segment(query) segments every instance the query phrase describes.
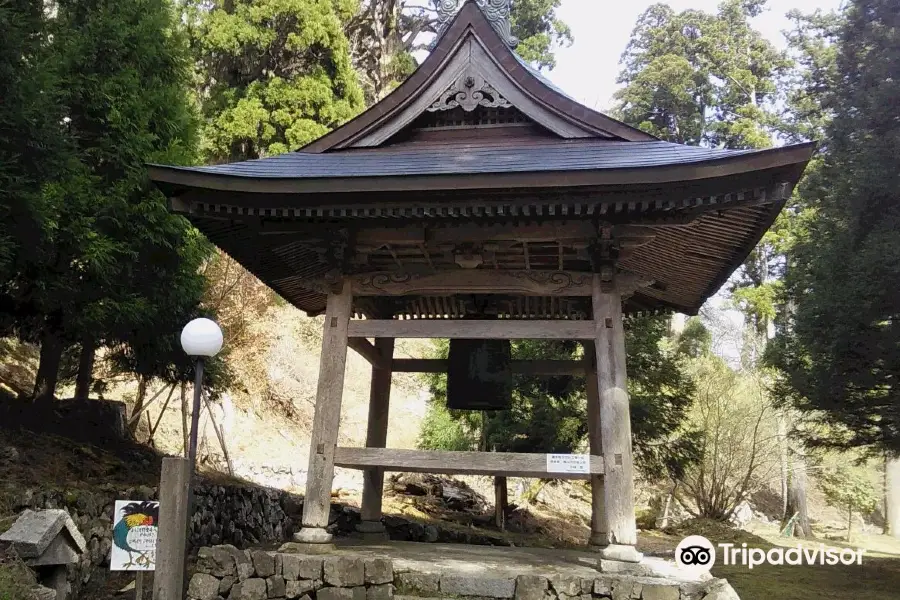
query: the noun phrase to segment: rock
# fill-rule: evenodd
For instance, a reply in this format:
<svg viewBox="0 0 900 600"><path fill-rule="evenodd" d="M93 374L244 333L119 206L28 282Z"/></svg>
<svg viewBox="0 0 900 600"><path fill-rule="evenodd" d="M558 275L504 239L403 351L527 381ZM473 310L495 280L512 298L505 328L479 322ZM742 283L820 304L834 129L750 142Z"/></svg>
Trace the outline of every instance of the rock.
<svg viewBox="0 0 900 600"><path fill-rule="evenodd" d="M266 580L259 578L250 578L246 580L233 585L229 598L231 600L267 600Z"/></svg>
<svg viewBox="0 0 900 600"><path fill-rule="evenodd" d="M611 597L611 587L609 581L597 579L594 579L592 591L594 595L606 597Z"/></svg>
<svg viewBox="0 0 900 600"><path fill-rule="evenodd" d="M347 588L329 587L327 588L323 588L318 591L316 595L317 600L355 600L354 594L353 590Z"/></svg>
<svg viewBox="0 0 900 600"><path fill-rule="evenodd" d="M727 581L723 579L715 579L706 587L706 594L703 598L703 600L740 600L737 594Z"/></svg>
<svg viewBox="0 0 900 600"><path fill-rule="evenodd" d="M439 590L439 584L440 580L439 575L426 573L401 573L397 575L397 585L404 593L419 592L426 594L436 594Z"/></svg>
<svg viewBox="0 0 900 600"><path fill-rule="evenodd" d="M286 583L286 590L285 594L287 598L299 598L299 597L314 591L323 585L320 580L301 580L297 581L289 580Z"/></svg>
<svg viewBox="0 0 900 600"><path fill-rule="evenodd" d="M393 600L394 596L394 586L389 583L385 583L387 584L373 585L369 587L366 593L366 600Z"/></svg>
<svg viewBox="0 0 900 600"><path fill-rule="evenodd" d="M363 560L357 558L343 557L329 557L324 560L324 581L328 584L339 587L351 587L364 585L365 581L364 575L365 571Z"/></svg>
<svg viewBox="0 0 900 600"><path fill-rule="evenodd" d="M267 594L269 598L277 598L284 597L286 593L286 586L284 578L279 575L273 575L266 579Z"/></svg>
<svg viewBox="0 0 900 600"><path fill-rule="evenodd" d="M392 583L394 578L393 573L393 564L391 560L382 558L365 559L365 584L383 584Z"/></svg>
<svg viewBox="0 0 900 600"><path fill-rule="evenodd" d="M205 573L220 578L228 576L236 575L236 566L235 553L240 552L233 546L216 546L212 547L201 547L198 552L198 556L195 570L199 573Z"/></svg>
<svg viewBox="0 0 900 600"><path fill-rule="evenodd" d="M558 595L574 597L576 596L580 596L582 592L582 583L580 578L567 576L555 575L549 579L549 583L552 588Z"/></svg>
<svg viewBox="0 0 900 600"><path fill-rule="evenodd" d="M631 600L636 587L638 591L638 597L640 597L640 584L636 584L631 578L625 578L618 581L611 582L611 596L612 600Z"/></svg>
<svg viewBox="0 0 900 600"><path fill-rule="evenodd" d="M648 584L643 584L642 595L643 600L680 600L680 589L676 586L670 585Z"/></svg>
<svg viewBox="0 0 900 600"><path fill-rule="evenodd" d="M365 586L359 586L351 588L353 600L366 600L367 596L367 590Z"/></svg>
<svg viewBox="0 0 900 600"><path fill-rule="evenodd" d="M545 593L548 589L548 582L547 578L539 576L521 575L516 578L515 595L515 600L543 600Z"/></svg>
<svg viewBox="0 0 900 600"><path fill-rule="evenodd" d="M297 566L297 579L304 579L323 580L323 559L314 557L301 557Z"/></svg>
<svg viewBox="0 0 900 600"><path fill-rule="evenodd" d="M13 446L0 446L0 463L6 462L11 464L19 461L20 455L17 449Z"/></svg>
<svg viewBox="0 0 900 600"><path fill-rule="evenodd" d="M282 566L282 575L286 580L290 581L299 579L299 576L301 557L297 555L287 554L278 554L281 556Z"/></svg>
<svg viewBox="0 0 900 600"><path fill-rule="evenodd" d="M257 577L264 578L269 577L275 574L275 562L273 554L264 551L254 550L250 554Z"/></svg>
<svg viewBox="0 0 900 600"><path fill-rule="evenodd" d="M195 600L216 600L219 594L219 590L220 580L210 574L202 573L195 573L191 579L188 588L188 596Z"/></svg>
<svg viewBox="0 0 900 600"><path fill-rule="evenodd" d="M736 507L729 521L737 528L743 528L753 520L753 509L745 499Z"/></svg>
<svg viewBox="0 0 900 600"><path fill-rule="evenodd" d="M442 594L466 596L478 596L496 598L514 598L516 583L514 579L451 575L445 575L441 578L440 587Z"/></svg>
<svg viewBox="0 0 900 600"><path fill-rule="evenodd" d="M235 577L231 576L225 576L220 580L219 585L219 596L225 596L231 589L236 581Z"/></svg>
<svg viewBox="0 0 900 600"><path fill-rule="evenodd" d="M38 585L31 588L28 593L28 600L56 600L57 596L57 591L47 587Z"/></svg>
<svg viewBox="0 0 900 600"><path fill-rule="evenodd" d="M426 525L424 528L424 532L423 541L429 543L433 543L438 541L439 537L439 530L432 525Z"/></svg>

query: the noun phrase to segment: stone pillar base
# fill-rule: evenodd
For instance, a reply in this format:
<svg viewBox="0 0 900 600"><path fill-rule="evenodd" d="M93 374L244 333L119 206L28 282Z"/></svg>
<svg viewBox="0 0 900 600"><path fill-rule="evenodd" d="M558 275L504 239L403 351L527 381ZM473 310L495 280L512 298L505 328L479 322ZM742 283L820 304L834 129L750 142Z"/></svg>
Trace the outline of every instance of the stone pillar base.
<svg viewBox="0 0 900 600"><path fill-rule="evenodd" d="M328 533L325 528L310 527L303 526L299 532L295 533L293 537L296 542L314 544L324 544L331 543L333 538L332 534Z"/></svg>
<svg viewBox="0 0 900 600"><path fill-rule="evenodd" d="M594 549L600 554L601 561L616 561L628 563L639 563L643 557L641 553L637 551L634 546L618 544L610 544L603 547L598 547Z"/></svg>
<svg viewBox="0 0 900 600"><path fill-rule="evenodd" d="M385 528L384 523L380 521L366 521L364 520L357 524L355 528L357 532L364 533L385 533Z"/></svg>

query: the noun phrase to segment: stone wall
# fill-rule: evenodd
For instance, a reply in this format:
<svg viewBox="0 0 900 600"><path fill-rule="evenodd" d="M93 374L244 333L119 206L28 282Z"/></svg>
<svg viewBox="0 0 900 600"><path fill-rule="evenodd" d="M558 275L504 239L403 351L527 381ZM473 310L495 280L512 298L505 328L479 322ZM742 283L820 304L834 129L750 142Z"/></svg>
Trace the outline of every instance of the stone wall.
<svg viewBox="0 0 900 600"><path fill-rule="evenodd" d="M487 577L463 572L417 572L396 566L390 558L376 557L364 552L343 551L338 555L319 556L257 550L238 550L235 546L224 545L199 549L198 560L188 588L188 600L260 600L271 599L332 600L403 600L415 598L463 598L474 600L739 600L725 580L713 579L703 582L676 582L655 578L597 572L593 578L560 575L548 577L529 575Z"/></svg>
<svg viewBox="0 0 900 600"><path fill-rule="evenodd" d="M234 484L226 485L201 481L196 486L196 501L191 523L191 547L195 549L205 545L228 543L243 547L260 543L279 543L290 538L295 528L295 518L298 522L301 499L279 490ZM157 489L144 486L129 488L45 490L24 489L18 497L13 499L13 510L56 508L67 510L87 543L87 549L80 558L79 563L69 567L68 578L75 598L83 597L82 591L90 584L99 584L107 577L112 543L112 525L115 500L157 500Z"/></svg>

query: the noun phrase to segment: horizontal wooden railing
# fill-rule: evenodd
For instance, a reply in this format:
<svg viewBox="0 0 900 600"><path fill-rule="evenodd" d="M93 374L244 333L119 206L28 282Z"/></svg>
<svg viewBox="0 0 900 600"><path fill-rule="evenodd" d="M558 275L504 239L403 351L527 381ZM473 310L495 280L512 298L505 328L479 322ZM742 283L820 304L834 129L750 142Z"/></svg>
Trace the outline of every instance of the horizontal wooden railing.
<svg viewBox="0 0 900 600"><path fill-rule="evenodd" d="M603 457L594 455L589 456L589 473L579 473L548 471L546 454L485 452L424 451L406 449L360 448L337 447L335 454L335 466L356 469L382 468L386 471L443 474L482 475L516 477L536 477L552 479L587 479L604 473Z"/></svg>

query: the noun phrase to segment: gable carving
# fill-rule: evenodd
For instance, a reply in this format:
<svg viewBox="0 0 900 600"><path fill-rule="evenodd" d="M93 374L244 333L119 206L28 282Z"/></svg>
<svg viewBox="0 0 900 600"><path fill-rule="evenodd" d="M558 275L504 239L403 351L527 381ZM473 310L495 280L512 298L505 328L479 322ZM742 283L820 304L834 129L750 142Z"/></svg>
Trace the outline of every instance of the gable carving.
<svg viewBox="0 0 900 600"><path fill-rule="evenodd" d="M459 107L467 112L471 112L479 106L490 108L501 107L512 107L511 103L504 97L479 74L464 73L433 102L426 110L432 112L449 110Z"/></svg>

